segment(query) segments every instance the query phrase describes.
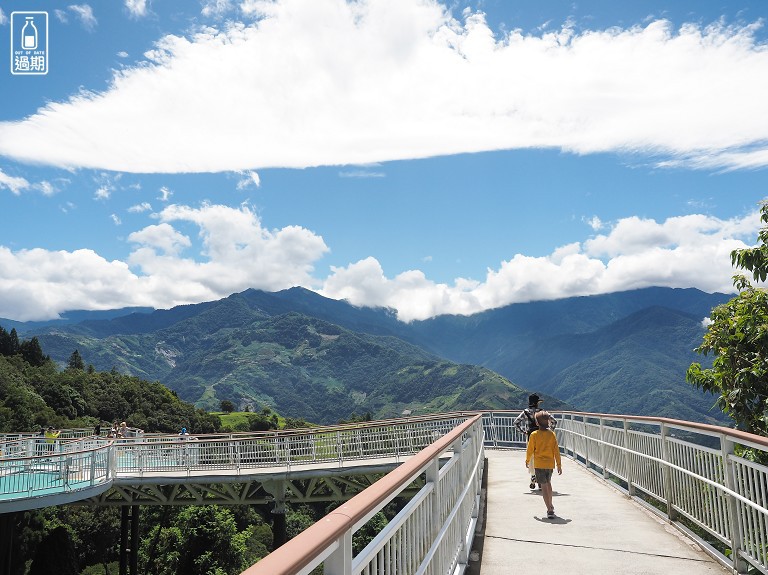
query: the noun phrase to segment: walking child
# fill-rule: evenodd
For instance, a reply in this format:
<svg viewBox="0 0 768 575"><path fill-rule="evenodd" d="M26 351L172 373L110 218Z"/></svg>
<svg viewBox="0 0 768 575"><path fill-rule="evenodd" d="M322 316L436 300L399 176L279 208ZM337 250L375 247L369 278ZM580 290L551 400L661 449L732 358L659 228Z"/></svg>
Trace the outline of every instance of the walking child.
<svg viewBox="0 0 768 575"><path fill-rule="evenodd" d="M530 394L528 400L528 407L519 414L513 422L513 424L520 432L526 434L529 439L531 434L539 428L536 422L536 413L543 411L540 407L542 401L538 394ZM532 469L529 474L531 475L529 489L536 489L536 477ZM550 416L549 421L549 427L553 430L556 426L557 422L555 418Z"/></svg>
<svg viewBox="0 0 768 575"><path fill-rule="evenodd" d="M552 474L556 466L558 475L562 475L561 459L556 434L549 428L550 414L542 410L535 414L538 429L531 434L527 446L525 463L527 468L532 457L534 462L536 480L540 487L544 502L547 508L547 518L555 518L553 503L553 491L551 483Z"/></svg>

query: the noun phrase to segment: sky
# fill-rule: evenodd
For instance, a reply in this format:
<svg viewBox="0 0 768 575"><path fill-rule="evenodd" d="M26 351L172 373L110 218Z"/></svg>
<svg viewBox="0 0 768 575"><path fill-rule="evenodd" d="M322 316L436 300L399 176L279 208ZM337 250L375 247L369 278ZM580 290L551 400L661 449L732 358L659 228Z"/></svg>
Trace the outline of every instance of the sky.
<svg viewBox="0 0 768 575"><path fill-rule="evenodd" d="M0 318L24 321L59 318L67 311L147 306L161 309L217 299L251 288L274 291L300 286L355 305L391 307L404 322L445 314L470 314L519 302L608 293L655 286L733 293L730 251L757 244L760 203L768 194L768 2L697 0L631 2L531 0L102 0L79 4L38 0L0 0ZM25 13L44 12L35 16L47 74L24 73L17 62Z"/></svg>

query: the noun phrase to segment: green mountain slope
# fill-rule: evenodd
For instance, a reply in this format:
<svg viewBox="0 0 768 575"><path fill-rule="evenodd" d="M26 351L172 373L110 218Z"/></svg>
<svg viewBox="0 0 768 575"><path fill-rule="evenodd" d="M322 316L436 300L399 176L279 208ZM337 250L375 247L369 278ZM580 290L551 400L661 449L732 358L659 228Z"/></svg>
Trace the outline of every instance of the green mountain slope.
<svg viewBox="0 0 768 575"><path fill-rule="evenodd" d="M619 293L513 305L469 316L444 316L408 324L398 321L391 310L360 308L299 288L272 293L251 289L219 301L145 313L135 313L21 333L38 336L51 357L63 363L74 349L79 349L87 363L165 383L189 401L211 409L222 399L238 400L242 405L265 403L291 416L313 419L315 413L338 413L368 410L380 417L396 414L415 383L396 370L413 365L432 373L422 362L442 360L487 368L525 389L547 392L579 409L654 415L663 403L637 398L663 396L669 388L682 398L679 411L692 419L710 421L713 399L685 384L685 371L690 362L702 360L691 350L701 342L700 320L731 296L690 289L649 288ZM422 395L408 401L466 409L467 378L463 379L458 392L447 379L433 397ZM488 394L477 393L477 403L498 408ZM668 325L673 316L684 322L683 326Z"/></svg>
<svg viewBox="0 0 768 575"><path fill-rule="evenodd" d="M685 382L685 372L690 363L703 359L692 351L701 341L704 331L700 318L674 310L656 306L645 309L592 333L554 337L527 348L521 352L535 368L520 374L519 383L524 386L536 382L540 389L586 411L662 416L715 423L725 421L725 417L714 405L714 396L700 392Z"/></svg>
<svg viewBox="0 0 768 575"><path fill-rule="evenodd" d="M516 408L525 404L527 392L489 370L477 366L461 365L442 359L396 337L357 333L323 320L293 312L271 315L247 297L232 296L214 304L203 306L198 314L181 313L177 323L156 331L98 337L101 330L82 324L69 332L61 329L38 337L52 358L62 361L77 348L87 364L92 363L98 370L116 367L118 371L161 382L178 393L180 397L206 409L217 409L222 399L232 400L241 408L267 405L286 415L323 423L332 423L351 415L369 412L376 418L398 416L406 408L415 413L469 409ZM552 405L564 405L553 400Z"/></svg>

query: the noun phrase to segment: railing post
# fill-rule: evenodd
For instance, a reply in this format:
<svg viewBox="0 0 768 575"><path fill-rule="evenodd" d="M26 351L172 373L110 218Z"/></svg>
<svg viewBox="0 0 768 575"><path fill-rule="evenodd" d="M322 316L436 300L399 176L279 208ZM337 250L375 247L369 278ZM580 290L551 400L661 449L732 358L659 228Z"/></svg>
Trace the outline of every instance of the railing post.
<svg viewBox="0 0 768 575"><path fill-rule="evenodd" d="M726 494L729 517L731 543L733 567L735 573L746 573L748 566L746 561L741 557L740 552L743 546L743 541L741 529L741 524L737 500L729 494ZM721 462L723 470L725 485L729 490L740 493L734 470L734 465L731 458L735 451L735 443L726 436L722 434L720 438L721 444Z"/></svg>
<svg viewBox="0 0 768 575"><path fill-rule="evenodd" d="M667 515L670 521L675 521L677 514L674 508L674 501L672 487L671 468L667 465L663 465L662 473L663 477L663 485L667 509ZM668 428L662 421L660 429L662 448L662 460L667 463L671 463L669 450L667 441L668 433Z"/></svg>
<svg viewBox="0 0 768 575"><path fill-rule="evenodd" d="M576 460L575 447L575 440L572 433L566 433L562 432L562 439L559 435L557 440L561 441L567 456L570 450L570 458ZM574 431L573 427L573 415L569 413L570 414L563 414L561 420L561 424L558 428L562 427L561 432L566 429L570 430L572 432ZM566 419L568 423L566 425Z"/></svg>
<svg viewBox="0 0 768 575"><path fill-rule="evenodd" d="M467 458L463 456L463 446L462 437L460 436L454 441L453 445L454 457L458 457L461 458L458 463L462 470L466 469L472 462L465 461ZM468 565L469 559L469 550L466 537L462 537L462 538L457 559L457 565ZM467 433L474 434L474 428L470 428ZM463 470L461 474L463 478L466 475Z"/></svg>
<svg viewBox="0 0 768 575"><path fill-rule="evenodd" d="M324 575L351 575L352 571L352 532L349 530L343 534L338 542L339 544L337 548L324 562L324 566L323 571Z"/></svg>
<svg viewBox="0 0 768 575"><path fill-rule="evenodd" d="M338 457L338 461L339 467L342 467L344 459L343 454L343 447L340 433L338 430L335 434L336 438L336 449Z"/></svg>
<svg viewBox="0 0 768 575"><path fill-rule="evenodd" d="M293 456L291 446L290 436L283 437L282 443L284 447L286 465L286 469L290 471L292 463L292 458Z"/></svg>
<svg viewBox="0 0 768 575"><path fill-rule="evenodd" d="M361 459L364 455L363 442L361 430L359 428L355 430L355 437L357 442L358 448L358 454Z"/></svg>
<svg viewBox="0 0 768 575"><path fill-rule="evenodd" d="M624 436L624 446L625 450L623 451L625 460L627 488L630 497L634 496L635 492L632 479L632 463L629 451L630 446L629 423L626 419L623 420Z"/></svg>
<svg viewBox="0 0 768 575"><path fill-rule="evenodd" d="M496 417L494 413L490 411L489 416L489 429L491 437L492 444L494 448L498 448L498 435L496 425Z"/></svg>
<svg viewBox="0 0 768 575"><path fill-rule="evenodd" d="M584 447L585 469L589 470L590 466L590 461L591 439L589 436L589 430L588 426L589 424L587 416L582 416L582 420L584 440Z"/></svg>
<svg viewBox="0 0 768 575"><path fill-rule="evenodd" d="M602 471L603 478L608 479L608 473L606 463L605 448L604 425L604 420L601 415L600 420L599 435L600 439L599 450L599 454L601 463Z"/></svg>
<svg viewBox="0 0 768 575"><path fill-rule="evenodd" d="M439 490L439 457L436 457L431 463L427 469L425 479L427 483L433 483L431 498L430 523L429 528L431 540L434 540L441 527L440 497Z"/></svg>
<svg viewBox="0 0 768 575"><path fill-rule="evenodd" d="M400 441L400 427L396 425L394 426L395 440L396 462L401 462L400 455L401 450Z"/></svg>

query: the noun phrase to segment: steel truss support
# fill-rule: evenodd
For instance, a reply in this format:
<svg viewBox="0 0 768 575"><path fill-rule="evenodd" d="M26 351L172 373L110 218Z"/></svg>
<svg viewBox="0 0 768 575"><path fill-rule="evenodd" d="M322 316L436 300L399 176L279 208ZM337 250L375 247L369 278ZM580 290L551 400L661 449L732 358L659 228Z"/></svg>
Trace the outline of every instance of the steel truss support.
<svg viewBox="0 0 768 575"><path fill-rule="evenodd" d="M74 503L74 505L119 506L148 505L233 505L272 504L279 500L273 491L276 483L284 485L283 503L295 504L336 501L345 501L367 488L380 478L381 474L364 474L366 475L331 476L317 476L300 479L282 479L278 482L273 478L232 483L197 483L191 478L186 479L191 483L161 484L145 483L134 485L115 486L101 495ZM423 478L419 478L405 495L410 495L418 490L423 483Z"/></svg>

